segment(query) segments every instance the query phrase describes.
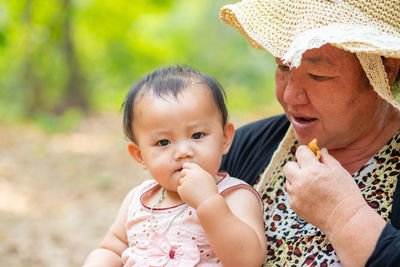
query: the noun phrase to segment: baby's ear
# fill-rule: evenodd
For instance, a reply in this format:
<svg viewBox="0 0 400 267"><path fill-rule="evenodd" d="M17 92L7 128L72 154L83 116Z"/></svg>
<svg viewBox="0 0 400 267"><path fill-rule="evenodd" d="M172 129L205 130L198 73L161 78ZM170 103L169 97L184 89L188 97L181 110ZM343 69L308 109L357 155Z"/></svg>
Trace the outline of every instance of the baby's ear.
<svg viewBox="0 0 400 267"><path fill-rule="evenodd" d="M225 125L224 130L224 136L223 153L224 155L228 153L229 150L232 143L234 137L235 131L234 127L232 123L229 122Z"/></svg>
<svg viewBox="0 0 400 267"><path fill-rule="evenodd" d="M143 169L147 169L147 166L142 156L140 149L136 143L132 142L131 141L128 145L128 149L132 157Z"/></svg>

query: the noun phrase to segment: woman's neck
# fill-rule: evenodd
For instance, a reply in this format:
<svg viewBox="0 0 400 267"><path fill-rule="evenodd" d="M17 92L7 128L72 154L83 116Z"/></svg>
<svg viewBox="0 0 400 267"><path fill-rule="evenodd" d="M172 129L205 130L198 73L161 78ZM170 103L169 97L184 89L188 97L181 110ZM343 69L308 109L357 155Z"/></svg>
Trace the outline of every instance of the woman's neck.
<svg viewBox="0 0 400 267"><path fill-rule="evenodd" d="M335 149L329 150L329 153L338 160L347 171L351 174L355 173L357 171L366 163L385 146L388 142L400 128L400 112L393 108L390 116L386 116L381 123L372 129L368 134L352 143L343 149Z"/></svg>

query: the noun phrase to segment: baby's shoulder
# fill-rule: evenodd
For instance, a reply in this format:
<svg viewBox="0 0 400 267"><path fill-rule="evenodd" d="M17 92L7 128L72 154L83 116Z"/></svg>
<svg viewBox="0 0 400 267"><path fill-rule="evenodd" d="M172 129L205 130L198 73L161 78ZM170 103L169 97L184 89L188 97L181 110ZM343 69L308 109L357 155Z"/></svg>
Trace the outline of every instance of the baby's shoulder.
<svg viewBox="0 0 400 267"><path fill-rule="evenodd" d="M254 188L244 181L235 177L232 177L227 174L225 178L221 180L218 184L218 189L220 194L224 196L235 191L238 191L243 190L248 191L257 198L261 205L262 205L262 201L260 196L259 194Z"/></svg>
<svg viewBox="0 0 400 267"><path fill-rule="evenodd" d="M138 190L143 190L145 191L151 188L152 188L158 184L154 179L146 179L148 180L144 180L141 184L137 185L134 189L138 188Z"/></svg>
<svg viewBox="0 0 400 267"><path fill-rule="evenodd" d="M239 186L239 187L243 186L247 187L246 186L252 187L249 184L242 180L237 178L233 177L226 173L224 178L220 180L217 184L217 186L220 192L231 188Z"/></svg>
<svg viewBox="0 0 400 267"><path fill-rule="evenodd" d="M127 197L128 198L131 200L136 197L140 197L144 193L152 188L157 185L157 182L153 179L147 179L149 180L145 180L141 183L133 188L128 192Z"/></svg>

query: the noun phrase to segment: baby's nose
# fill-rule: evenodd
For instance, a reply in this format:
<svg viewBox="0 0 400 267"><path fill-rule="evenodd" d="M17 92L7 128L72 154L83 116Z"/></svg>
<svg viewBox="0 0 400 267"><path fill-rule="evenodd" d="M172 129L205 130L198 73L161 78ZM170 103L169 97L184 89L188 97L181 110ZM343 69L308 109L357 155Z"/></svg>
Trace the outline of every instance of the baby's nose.
<svg viewBox="0 0 400 267"><path fill-rule="evenodd" d="M177 144L175 154L175 160L177 160L189 157L193 157L194 155L193 149L192 148L188 142L181 142Z"/></svg>

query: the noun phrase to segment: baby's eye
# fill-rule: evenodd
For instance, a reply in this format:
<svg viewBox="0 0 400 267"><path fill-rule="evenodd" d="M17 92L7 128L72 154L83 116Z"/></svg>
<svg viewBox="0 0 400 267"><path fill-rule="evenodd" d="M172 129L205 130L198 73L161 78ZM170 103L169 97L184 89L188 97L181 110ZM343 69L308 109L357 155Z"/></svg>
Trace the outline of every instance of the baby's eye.
<svg viewBox="0 0 400 267"><path fill-rule="evenodd" d="M172 142L168 141L170 140L164 139L157 142L158 147L159 146L166 146L170 144Z"/></svg>
<svg viewBox="0 0 400 267"><path fill-rule="evenodd" d="M204 137L204 133L199 133L201 132L197 133L196 133L192 135L192 139L199 139L203 137Z"/></svg>

